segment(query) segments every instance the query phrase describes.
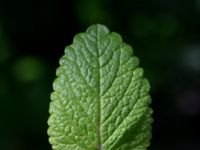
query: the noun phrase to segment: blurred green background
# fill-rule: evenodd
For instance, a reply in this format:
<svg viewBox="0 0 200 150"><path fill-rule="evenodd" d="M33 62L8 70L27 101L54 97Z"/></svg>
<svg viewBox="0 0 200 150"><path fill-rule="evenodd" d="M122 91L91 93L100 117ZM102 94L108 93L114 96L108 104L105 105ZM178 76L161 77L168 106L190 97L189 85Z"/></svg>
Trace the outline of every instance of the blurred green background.
<svg viewBox="0 0 200 150"><path fill-rule="evenodd" d="M104 24L112 30L121 34L125 41L133 46L135 55L140 58L140 65L144 68L146 77L151 81L151 93L153 101L152 106L154 110L153 139L149 150L200 150L200 38L200 0L156 0L152 1L146 0L70 0L63 1L43 0L0 0L0 113L1 117L0 122L0 150L50 150L51 148L48 142L48 137L46 133L47 128L48 110L50 100L49 95L52 90L52 83L55 76L55 71L58 66L58 59L63 55L65 46L71 44L73 36L79 32L83 32L90 25L96 23Z"/></svg>

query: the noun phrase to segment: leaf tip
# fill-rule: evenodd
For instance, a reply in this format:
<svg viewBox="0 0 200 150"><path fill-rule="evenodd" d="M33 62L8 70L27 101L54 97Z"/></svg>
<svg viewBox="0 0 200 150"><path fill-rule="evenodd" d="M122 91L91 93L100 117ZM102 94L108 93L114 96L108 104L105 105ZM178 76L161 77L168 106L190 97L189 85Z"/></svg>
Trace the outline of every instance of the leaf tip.
<svg viewBox="0 0 200 150"><path fill-rule="evenodd" d="M99 33L104 34L108 34L110 32L108 28L104 25L100 24L96 24L92 25L86 29L86 33L90 34Z"/></svg>

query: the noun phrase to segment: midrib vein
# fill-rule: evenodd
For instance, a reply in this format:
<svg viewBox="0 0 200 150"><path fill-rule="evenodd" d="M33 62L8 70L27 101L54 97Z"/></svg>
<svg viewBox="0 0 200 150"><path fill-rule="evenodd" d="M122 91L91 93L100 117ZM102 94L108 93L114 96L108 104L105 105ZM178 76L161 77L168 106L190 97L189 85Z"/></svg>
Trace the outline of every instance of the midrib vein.
<svg viewBox="0 0 200 150"><path fill-rule="evenodd" d="M102 147L102 136L101 138L102 134L101 136L102 130L101 124L102 122L102 117L101 119L102 114L102 110L101 105L102 107L101 94L100 96L101 91L100 82L101 84L100 80L101 82L101 76L100 61L100 57L99 42L99 29L97 24L97 44L98 58L98 62L99 76L99 88L98 92L99 100L99 144L98 148L99 150L103 150Z"/></svg>

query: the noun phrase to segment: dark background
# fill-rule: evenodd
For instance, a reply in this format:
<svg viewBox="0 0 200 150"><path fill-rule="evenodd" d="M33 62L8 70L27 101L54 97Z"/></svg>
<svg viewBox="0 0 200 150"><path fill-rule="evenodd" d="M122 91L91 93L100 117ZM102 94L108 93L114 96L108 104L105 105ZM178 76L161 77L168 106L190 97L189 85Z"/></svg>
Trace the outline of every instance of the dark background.
<svg viewBox="0 0 200 150"><path fill-rule="evenodd" d="M58 66L58 60L64 53L64 46L71 44L73 36L79 32L83 32L90 25L96 23L104 24L112 30L121 34L125 41L133 46L135 55L140 58L140 65L145 69L145 76L151 81L152 108L154 109L153 138L149 150L200 150L200 125L199 121L200 117L200 0L121 0L66 0L65 2L48 0L0 0L0 150L50 150L51 148L48 142L47 129L48 109L50 100L49 95L52 90L52 83L55 77L55 71Z"/></svg>

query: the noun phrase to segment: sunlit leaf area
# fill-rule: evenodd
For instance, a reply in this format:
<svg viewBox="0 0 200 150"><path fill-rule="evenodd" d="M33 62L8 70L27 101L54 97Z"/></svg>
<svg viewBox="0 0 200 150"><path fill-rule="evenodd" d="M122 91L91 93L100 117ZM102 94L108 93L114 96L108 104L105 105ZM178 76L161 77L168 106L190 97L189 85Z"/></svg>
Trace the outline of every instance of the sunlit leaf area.
<svg viewBox="0 0 200 150"><path fill-rule="evenodd" d="M200 57L200 0L156 0L152 1L146 0L69 0L62 1L44 0L32 0L28 1L22 0L0 0L0 112L1 116L0 123L1 134L0 139L0 149L5 150L48 150L52 149L49 143L47 133L49 112L50 94L53 91L52 84L56 76L55 71L59 64L59 60L64 53L64 48L72 43L73 37L76 33L83 32L92 24L104 24L112 30L118 32L128 44L132 45L135 55L140 58L140 66L145 70L144 74L150 81L153 113L152 136L151 144L148 150L200 150Z"/></svg>

